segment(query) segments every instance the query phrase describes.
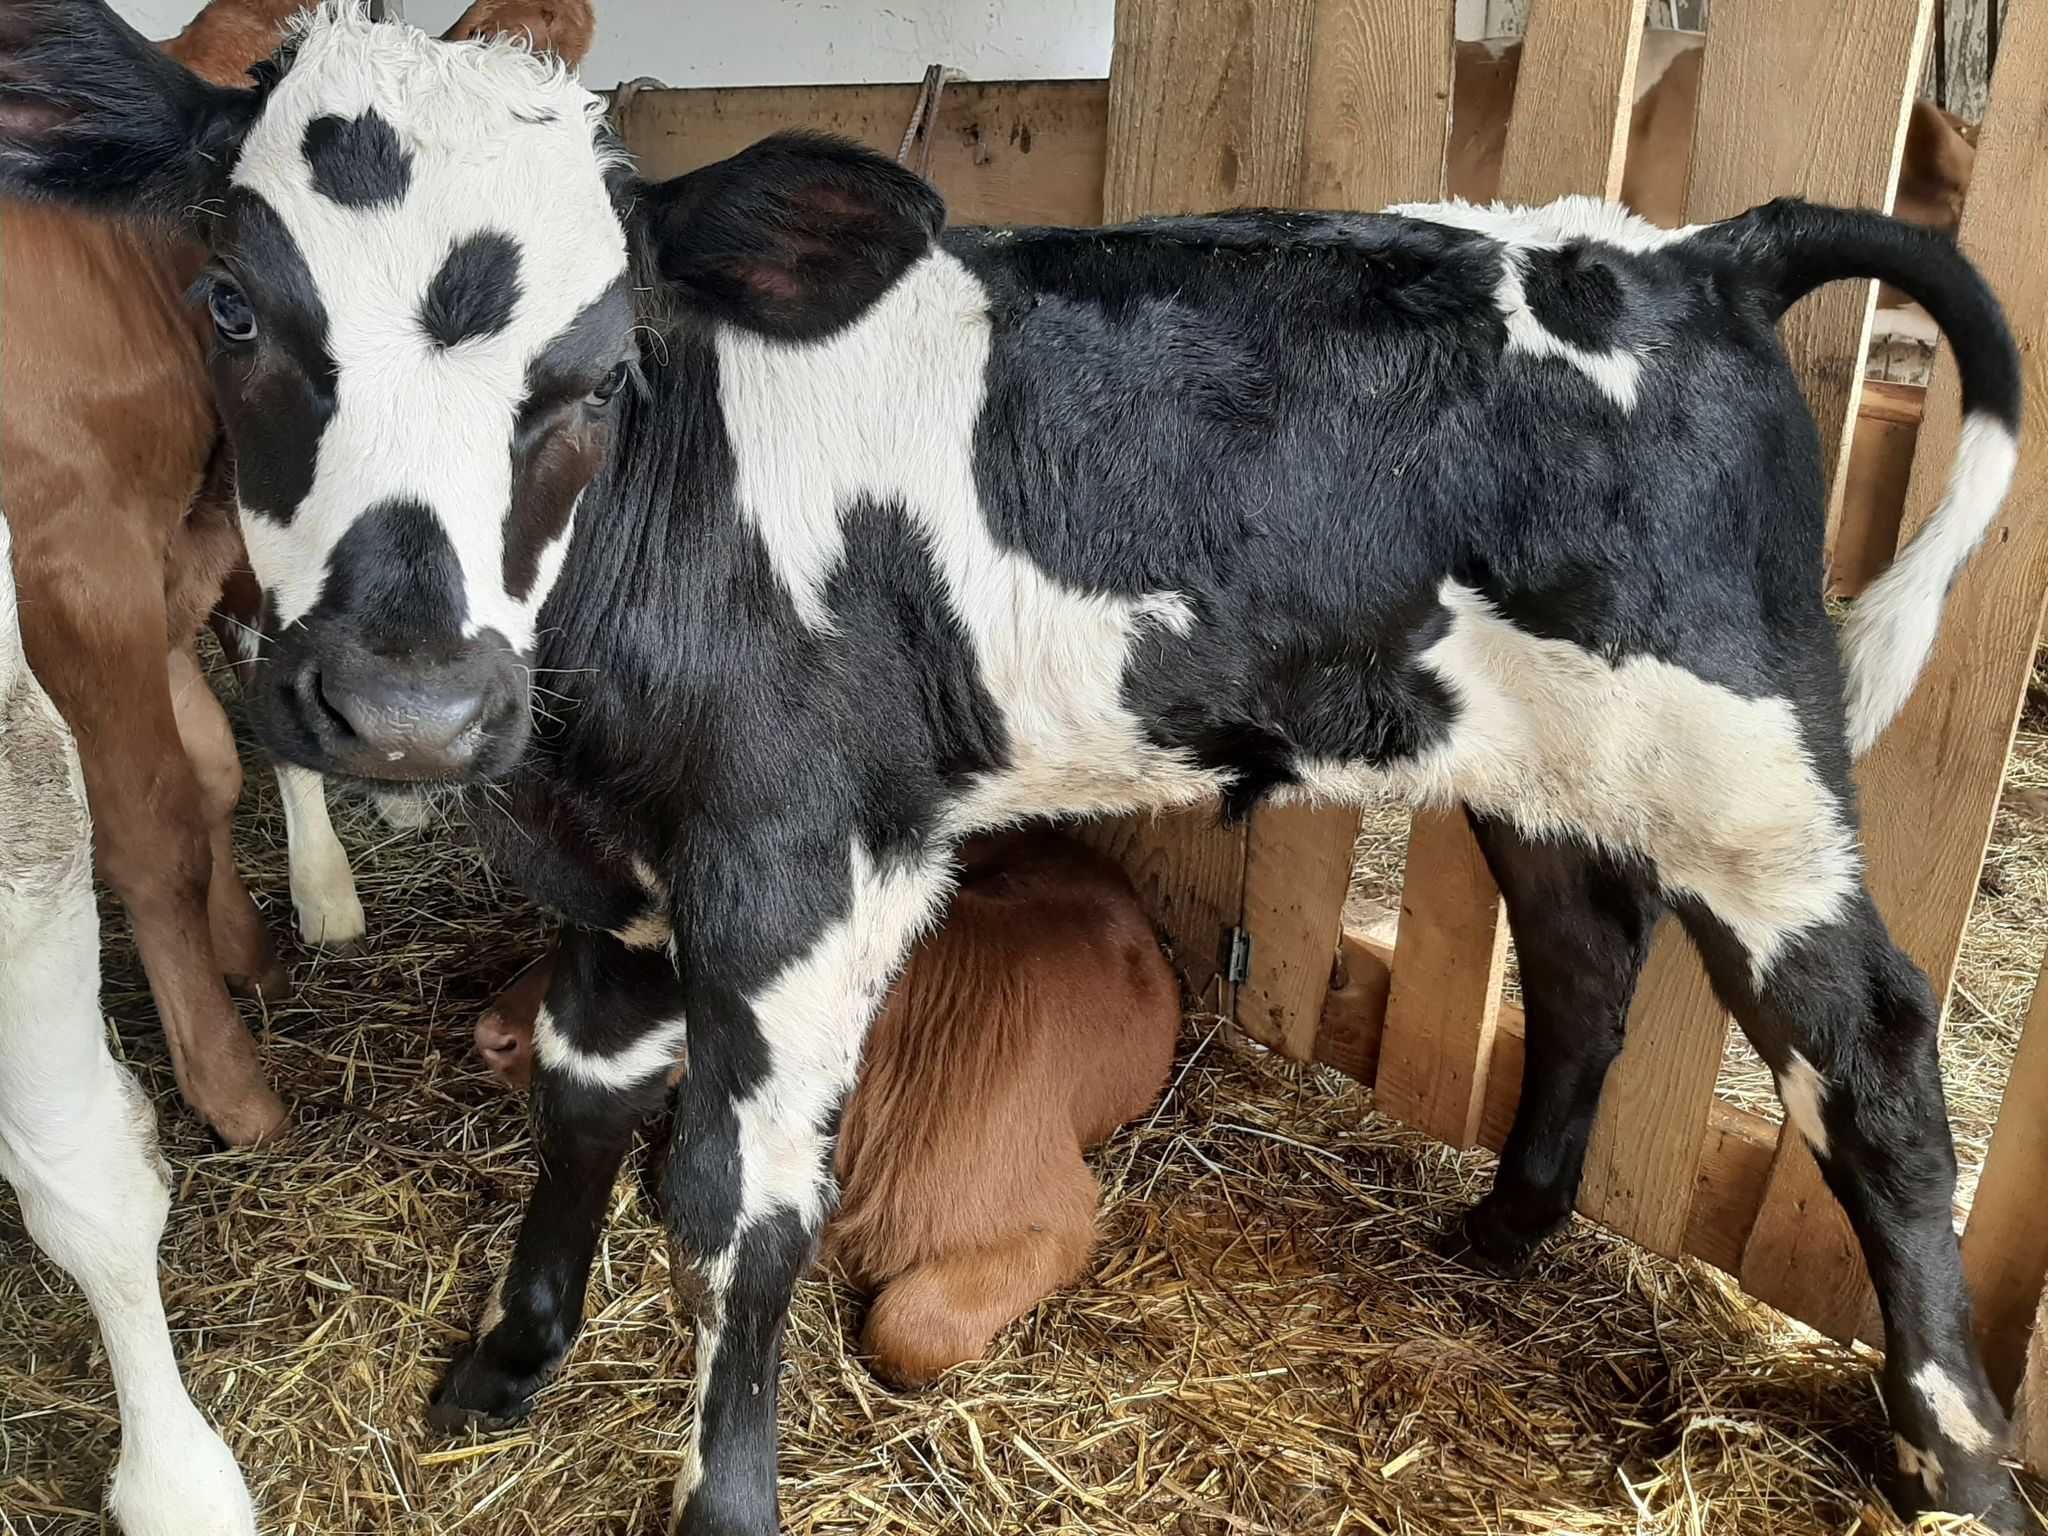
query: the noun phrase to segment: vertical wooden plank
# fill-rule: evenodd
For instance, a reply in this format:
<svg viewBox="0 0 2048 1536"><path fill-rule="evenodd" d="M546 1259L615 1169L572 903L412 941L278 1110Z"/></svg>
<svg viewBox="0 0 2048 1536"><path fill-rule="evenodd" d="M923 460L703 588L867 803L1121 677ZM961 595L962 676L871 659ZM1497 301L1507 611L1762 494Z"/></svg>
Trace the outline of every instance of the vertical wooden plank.
<svg viewBox="0 0 2048 1536"><path fill-rule="evenodd" d="M1302 207L1371 211L1396 202L1433 199L1441 194L1451 101L1453 35L1446 7L1428 0L1319 0L1315 7L1306 118L1297 191Z"/></svg>
<svg viewBox="0 0 2048 1536"><path fill-rule="evenodd" d="M1440 0L1316 0L1297 196L1302 205L1371 210L1397 201L1434 199L1441 192L1449 113L1452 48L1450 17ZM1310 1059L1338 945L1358 825L1357 813L1345 808L1276 807L1257 811L1249 823L1242 922L1251 939L1248 974L1237 996L1237 1020L1247 1033L1300 1060Z"/></svg>
<svg viewBox="0 0 2048 1536"><path fill-rule="evenodd" d="M1897 942L1927 971L1938 996L1946 997L1976 884L2048 589L2048 522L2040 517L2048 472L2039 444L2048 424L2043 344L2048 341L2048 272L2038 255L2048 237L2048 8L2026 6L2013 15L1984 127L1973 183L1981 193L1968 201L1958 238L2002 299L2021 346L2027 391L2018 479L2004 511L1950 594L1941 634L1927 672L1903 713L1859 769L1869 883ZM1833 1207L1808 1197L1820 1175L1797 1138L1785 1138L1750 1249L1788 1273L1790 1310L1837 1334L1869 1319L1863 1296L1825 1316L1809 1316L1792 1257L1839 1241L1845 1222ZM1924 522L1940 498L1960 436L1960 393L1953 357L1944 345L1929 391L1900 531L1907 537Z"/></svg>
<svg viewBox="0 0 2048 1536"><path fill-rule="evenodd" d="M1686 216L1692 221L1724 217L1780 194L1799 193L1819 200L1884 206L1901 152L1910 82L1916 72L1932 0L1846 0L1818 9L1767 0L1716 0L1703 63ZM1728 1026L1696 957L1675 923L1662 924L1632 1010L1629 1042L1611 1077L1589 1154L1580 1208L1661 1254L1679 1253L1687 1230L1698 1159ZM1794 310L1782 333L1820 428L1832 485L1860 373L1872 292L1840 285Z"/></svg>
<svg viewBox="0 0 2048 1536"><path fill-rule="evenodd" d="M1263 808L1256 812L1247 830L1241 924L1251 941L1245 977L1236 994L1235 1020L1249 1036L1299 1062L1315 1060L1316 1038L1330 988L1353 866L1358 817L1349 810L1292 805Z"/></svg>
<svg viewBox="0 0 2048 1536"><path fill-rule="evenodd" d="M1461 812L1418 812L1411 827L1387 1016L1375 1086L1375 1106L1455 1148L1477 1145L1499 1015L1507 938L1497 889Z"/></svg>
<svg viewBox="0 0 2048 1536"><path fill-rule="evenodd" d="M1103 218L1114 223L1144 214L1201 211L1245 203L1291 204L1300 160L1315 0L1121 0L1116 9L1104 173ZM1191 993L1234 1018L1236 997L1222 966L1224 932L1237 925L1242 909L1246 854L1245 830L1218 826L1213 809L1183 815L1097 824L1084 834L1122 859L1171 941Z"/></svg>
<svg viewBox="0 0 2048 1536"><path fill-rule="evenodd" d="M2027 1347L2048 1277L2048 1221L2042 1217L2042 1191L2048 1188L2048 1022L2048 965L2044 965L2029 1009L1963 1239L1963 1262L1972 1293L1976 1331L1994 1387L2009 1401L2023 1373Z"/></svg>
<svg viewBox="0 0 2048 1536"><path fill-rule="evenodd" d="M1486 1097L1507 937L1497 891L1461 813L1417 815L1411 829L1392 987L1376 1083L1377 1106L1455 1147L1474 1146ZM1612 197L1619 191L1645 0L1536 0L1528 23L1504 157L1500 195L1509 200L1539 203L1573 191Z"/></svg>
<svg viewBox="0 0 2048 1536"><path fill-rule="evenodd" d="M1124 0L1116 6L1104 196L1105 217L1112 222L1148 213L1207 211L1232 205L1293 202L1301 150L1314 0Z"/></svg>

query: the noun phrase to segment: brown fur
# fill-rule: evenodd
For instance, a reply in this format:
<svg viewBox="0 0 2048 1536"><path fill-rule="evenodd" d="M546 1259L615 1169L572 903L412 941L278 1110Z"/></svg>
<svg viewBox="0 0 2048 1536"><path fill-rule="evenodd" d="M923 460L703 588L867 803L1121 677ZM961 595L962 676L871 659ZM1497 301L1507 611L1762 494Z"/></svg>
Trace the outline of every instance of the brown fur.
<svg viewBox="0 0 2048 1536"><path fill-rule="evenodd" d="M232 1144L255 1142L279 1130L287 1117L229 997L229 987L274 997L288 981L231 859L231 825L242 777L227 719L195 663L195 635L242 555L227 464L205 370L206 317L184 298L205 257L196 243L166 232L46 208L9 205L0 221L0 473L6 480L25 654L78 740L93 818L98 868L128 909L185 1100ZM281 26L303 0L215 0L164 50L214 83L234 83L278 45ZM588 0L479 0L447 35L523 30L582 52L592 32Z"/></svg>
<svg viewBox="0 0 2048 1536"><path fill-rule="evenodd" d="M1685 46L1686 35L1649 31L1644 38L1644 66L1649 67L1653 48L1670 54L1669 66L1636 104L1631 123L1620 201L1656 225L1683 226L1704 48ZM1520 42L1504 44L1459 43L1455 55L1453 115L1447 174L1450 193L1474 202L1489 202L1498 196L1507 129L1519 68ZM1930 103L1916 100L1912 107L1894 211L1901 219L1950 232L1957 228L1974 161L1974 129ZM1881 286L1879 306L1896 307L1908 302L1903 294Z"/></svg>
<svg viewBox="0 0 2048 1536"><path fill-rule="evenodd" d="M1129 881L1111 861L1068 838L1038 831L980 841L963 850L964 877L940 928L915 951L869 1036L860 1079L843 1119L836 1164L844 1196L824 1241L858 1283L874 1292L862 1343L878 1374L895 1385L917 1385L984 1353L996 1333L1084 1271L1093 1245L1098 1188L1082 1154L1157 1102L1165 1084L1180 1016L1178 987ZM478 1049L501 1077L522 1087L530 1070L532 1020L547 986L547 960L522 973L477 1024Z"/></svg>

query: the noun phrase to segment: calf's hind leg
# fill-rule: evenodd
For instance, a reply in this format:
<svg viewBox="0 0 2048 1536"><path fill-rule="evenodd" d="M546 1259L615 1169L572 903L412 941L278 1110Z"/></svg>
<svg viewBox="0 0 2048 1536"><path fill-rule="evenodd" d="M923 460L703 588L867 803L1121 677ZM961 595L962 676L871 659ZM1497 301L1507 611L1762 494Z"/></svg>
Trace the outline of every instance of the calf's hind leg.
<svg viewBox="0 0 2048 1536"><path fill-rule="evenodd" d="M1523 1267L1539 1245L1570 1218L1603 1084L1622 1043L1630 1003L1663 903L1648 872L1568 843L1529 840L1504 821L1473 815L1472 826L1503 896L1519 958L1527 1021L1521 1097L1490 1193L1468 1212L1451 1240L1454 1251L1491 1269L1512 1273Z"/></svg>
<svg viewBox="0 0 2048 1536"><path fill-rule="evenodd" d="M2010 1431L1978 1357L1953 1221L1956 1167L1936 1054L1938 1011L1924 976L1891 942L1869 896L1859 888L1839 918L1799 935L1761 964L1717 921L1698 909L1683 913L1719 994L1775 1073L1789 1122L1806 1139L1857 1234L1882 1311L1886 1350L1882 1392L1894 1432L1898 1475L1893 1497L1903 1513L1942 1510L1981 1515L2000 1533L2018 1533L2025 1519L2000 1460Z"/></svg>

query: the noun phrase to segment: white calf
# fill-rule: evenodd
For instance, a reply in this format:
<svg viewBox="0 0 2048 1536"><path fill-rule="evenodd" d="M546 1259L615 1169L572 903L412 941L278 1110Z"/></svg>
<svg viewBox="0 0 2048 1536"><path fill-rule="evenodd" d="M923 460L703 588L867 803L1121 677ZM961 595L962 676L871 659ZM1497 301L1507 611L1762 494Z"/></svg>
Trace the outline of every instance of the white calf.
<svg viewBox="0 0 2048 1536"><path fill-rule="evenodd" d="M0 807L0 1011L0 1174L16 1189L32 1240L79 1284L100 1325L115 1379L124 1446L106 1497L126 1536L255 1536L252 1504L232 1455L185 1394L173 1354L156 1275L156 1251L169 1205L168 1181L155 1149L154 1112L133 1079L109 1054L98 999L98 924L91 882L90 826L77 754L68 730L26 664L20 644L6 522L0 518Z"/></svg>

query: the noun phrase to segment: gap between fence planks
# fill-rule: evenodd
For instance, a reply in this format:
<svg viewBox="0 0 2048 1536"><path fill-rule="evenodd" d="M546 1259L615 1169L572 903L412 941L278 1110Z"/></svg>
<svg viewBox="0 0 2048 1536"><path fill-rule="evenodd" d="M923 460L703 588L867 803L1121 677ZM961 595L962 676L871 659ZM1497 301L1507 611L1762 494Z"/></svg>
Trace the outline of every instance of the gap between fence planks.
<svg viewBox="0 0 2048 1536"><path fill-rule="evenodd" d="M1704 59L1687 202L1689 221L1723 217L1782 193L1795 192L1824 201L1882 203L1895 176L1910 85L1932 0L1849 0L1817 10L1773 0L1718 0ZM1628 1042L1611 1075L1588 1156L1579 1208L1661 1254L1681 1251L1696 1190L1699 1153L1729 1026L1696 955L1676 922L1667 918L1660 927L1631 1012ZM1785 344L1816 414L1831 482L1848 400L1858 381L1870 296L1866 285L1838 289L1802 305L1784 328Z"/></svg>
<svg viewBox="0 0 2048 1536"><path fill-rule="evenodd" d="M1473 1145L1487 1094L1507 940L1499 895L1462 813L1419 813L1411 823L1393 984L1376 1084L1377 1106L1456 1148ZM1636 62L1642 36L1644 0L1538 0L1529 14L1503 158L1500 194L1507 201L1543 202L1569 192L1617 196L1631 115Z"/></svg>
<svg viewBox="0 0 2048 1536"><path fill-rule="evenodd" d="M2048 428L2048 379L2040 346L2048 336L2048 271L2039 258L2048 237L2048 8L2029 5L2013 16L1980 140L1973 184L1996 193L1968 199L1958 239L2002 299L2022 349L2027 398L2019 475L2001 516L1951 590L1934 656L1911 701L1859 770L1869 883L1897 943L1929 973L1937 998L1945 998L1976 889L2048 589L2048 470L2039 447ZM1850 1262L1838 1278L1801 1260L1845 1243L1846 1218L1818 1193L1820 1173L1799 1137L1786 1136L1741 1272L1744 1287L1837 1337L1867 1326L1873 1304L1862 1265ZM1945 486L1960 436L1960 395L1953 355L1943 348L1929 394L1905 503L1902 533L1909 536L1930 514ZM2030 1241L2026 1231L1985 1228L1974 1244L1981 1265L1996 1245ZM2048 1168L2038 1163L2017 1175L2036 1189Z"/></svg>

